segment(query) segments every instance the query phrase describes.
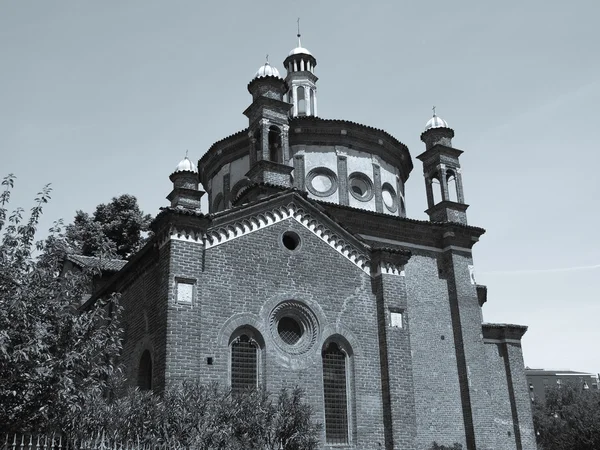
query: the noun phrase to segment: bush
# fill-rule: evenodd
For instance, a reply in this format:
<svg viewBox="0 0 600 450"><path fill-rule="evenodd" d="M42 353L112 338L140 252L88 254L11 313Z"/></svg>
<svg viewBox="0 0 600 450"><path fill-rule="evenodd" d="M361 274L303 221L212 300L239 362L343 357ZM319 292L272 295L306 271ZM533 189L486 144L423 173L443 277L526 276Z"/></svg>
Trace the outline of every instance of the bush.
<svg viewBox="0 0 600 450"><path fill-rule="evenodd" d="M150 446L163 444L176 448L184 448L240 450L264 449L311 450L318 447L320 426L311 422L312 412L310 406L302 401L303 393L300 389L283 390L275 397L262 390L248 391L237 396L215 384L205 385L195 381L187 381L168 389L161 395L133 389L123 396L109 401L105 396L99 396L72 418L71 425L66 431L70 437L79 440L102 434L112 442L134 442Z"/></svg>

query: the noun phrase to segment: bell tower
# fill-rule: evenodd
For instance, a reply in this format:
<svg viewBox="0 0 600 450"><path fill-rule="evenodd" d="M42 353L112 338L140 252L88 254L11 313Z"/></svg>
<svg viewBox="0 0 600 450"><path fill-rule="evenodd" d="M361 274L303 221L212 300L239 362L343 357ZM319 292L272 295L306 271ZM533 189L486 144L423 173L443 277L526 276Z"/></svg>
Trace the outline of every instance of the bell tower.
<svg viewBox="0 0 600 450"><path fill-rule="evenodd" d="M252 94L253 102L243 113L249 118L249 129L250 147L249 152L250 168L246 176L254 182L271 184L286 188L291 186L291 173L294 167L288 164L290 160L288 132L289 133L288 115L291 105L283 100L284 94L287 90L286 82L281 78L277 69L269 64L268 58L264 65L260 67L252 81L248 85L248 90Z"/></svg>
<svg viewBox="0 0 600 450"><path fill-rule="evenodd" d="M290 112L290 117L317 116L317 108L316 83L318 79L314 73L317 62L313 55L305 48L302 47L300 38L299 19L298 20L298 44L296 48L292 49L283 64L287 71L287 75L285 80L289 88L287 95L287 99L293 106Z"/></svg>
<svg viewBox="0 0 600 450"><path fill-rule="evenodd" d="M416 157L423 162L423 169L426 186L428 208L425 212L429 215L431 221L438 222L455 222L467 224L466 211L469 205L465 204L459 156L464 152L451 146L454 132L448 125L446 121L436 115L434 106L433 116L427 123L425 129L420 138L425 143L426 151Z"/></svg>

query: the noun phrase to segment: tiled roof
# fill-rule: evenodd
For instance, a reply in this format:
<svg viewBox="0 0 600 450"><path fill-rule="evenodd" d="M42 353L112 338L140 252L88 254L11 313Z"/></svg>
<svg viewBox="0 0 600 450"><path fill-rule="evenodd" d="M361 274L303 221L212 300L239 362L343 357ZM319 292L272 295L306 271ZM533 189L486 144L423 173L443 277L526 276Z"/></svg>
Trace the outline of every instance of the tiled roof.
<svg viewBox="0 0 600 450"><path fill-rule="evenodd" d="M66 259L81 267L99 267L101 271L112 272L118 272L127 264L127 260L114 259L77 255L68 255Z"/></svg>

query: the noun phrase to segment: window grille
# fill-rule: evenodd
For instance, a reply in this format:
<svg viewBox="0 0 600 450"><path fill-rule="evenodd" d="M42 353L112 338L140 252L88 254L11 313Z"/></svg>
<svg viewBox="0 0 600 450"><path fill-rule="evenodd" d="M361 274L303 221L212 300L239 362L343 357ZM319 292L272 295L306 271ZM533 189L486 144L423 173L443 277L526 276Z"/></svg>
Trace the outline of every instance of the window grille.
<svg viewBox="0 0 600 450"><path fill-rule="evenodd" d="M348 412L346 382L346 356L341 350L336 343L330 343L322 354L323 366L326 436L327 443L336 444L341 444L348 443Z"/></svg>
<svg viewBox="0 0 600 450"><path fill-rule="evenodd" d="M290 345L294 345L299 341L303 334L302 329L300 325L297 321L292 318L288 317L283 317L278 324L278 332L281 338L286 344Z"/></svg>
<svg viewBox="0 0 600 450"><path fill-rule="evenodd" d="M255 388L257 385L258 354L257 344L246 335L241 335L231 344L231 388L234 393L239 393L249 388Z"/></svg>

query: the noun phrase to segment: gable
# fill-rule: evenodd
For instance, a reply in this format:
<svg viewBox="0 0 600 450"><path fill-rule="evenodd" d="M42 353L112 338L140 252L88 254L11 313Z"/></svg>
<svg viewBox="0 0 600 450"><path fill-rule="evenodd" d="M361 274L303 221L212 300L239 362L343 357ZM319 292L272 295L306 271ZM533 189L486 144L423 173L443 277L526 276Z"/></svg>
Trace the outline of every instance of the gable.
<svg viewBox="0 0 600 450"><path fill-rule="evenodd" d="M327 224L314 215L292 203L285 206L279 206L223 225L219 227L211 228L206 232L206 250L269 227L288 219L296 221L365 273L371 274L368 248L354 242L352 236L340 227L336 227L335 224Z"/></svg>

